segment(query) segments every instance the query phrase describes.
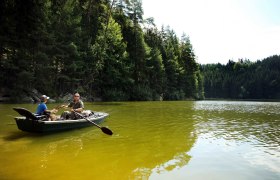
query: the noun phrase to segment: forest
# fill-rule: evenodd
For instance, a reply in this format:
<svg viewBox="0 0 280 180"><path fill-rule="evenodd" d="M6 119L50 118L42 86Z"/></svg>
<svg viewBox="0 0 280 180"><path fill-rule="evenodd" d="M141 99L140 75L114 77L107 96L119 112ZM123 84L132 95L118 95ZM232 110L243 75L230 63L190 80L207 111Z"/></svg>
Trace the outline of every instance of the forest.
<svg viewBox="0 0 280 180"><path fill-rule="evenodd" d="M237 62L231 61L230 59L226 65L218 64L213 64L201 65L200 68L204 78L204 83L205 97L208 98L238 99L280 99L280 55L274 55L264 59L260 61L252 62L247 59L241 59Z"/></svg>
<svg viewBox="0 0 280 180"><path fill-rule="evenodd" d="M0 5L0 95L9 97L11 101L19 102L35 90L54 98L62 97L68 93L78 92L90 101L98 100L107 101L179 100L213 98L240 99L280 99L280 57L275 55L254 63L247 59L240 59L237 63L230 59L226 65L218 64L199 65L196 61L196 56L188 35L184 34L180 37L168 26L156 27L153 17L145 19L141 0L10 0L1 0Z"/></svg>
<svg viewBox="0 0 280 180"><path fill-rule="evenodd" d="M194 53L193 48L188 36L184 34L179 38L169 26L159 29L155 26L153 18L143 19L142 0L64 0L1 0L0 5L1 9L0 14L0 72L0 94L11 97L12 101L17 101L34 89L42 93L54 97L62 96L66 93L78 92L83 96L87 96L88 100L101 99L105 101L150 100L161 100L203 99L204 95L202 75Z"/></svg>

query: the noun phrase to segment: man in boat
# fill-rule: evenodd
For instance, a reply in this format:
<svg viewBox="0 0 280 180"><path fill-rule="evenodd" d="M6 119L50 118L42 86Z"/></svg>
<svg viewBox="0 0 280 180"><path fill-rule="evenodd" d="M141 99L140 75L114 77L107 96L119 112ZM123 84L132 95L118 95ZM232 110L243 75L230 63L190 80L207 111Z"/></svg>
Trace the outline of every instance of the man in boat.
<svg viewBox="0 0 280 180"><path fill-rule="evenodd" d="M58 110L56 109L48 110L47 106L46 104L49 98L48 96L44 95L42 95L40 99L41 102L40 103L38 106L35 114L38 115L46 115L49 120L49 117L51 121L52 119L52 121L57 119L55 115L53 114L57 113Z"/></svg>
<svg viewBox="0 0 280 180"><path fill-rule="evenodd" d="M82 100L80 100L80 96L79 93L74 93L73 97L73 101L67 105L62 105L62 107L66 108L70 108L70 111L64 111L61 116L61 119L77 119L81 117L77 117L75 112L80 113L82 113L84 109L84 105Z"/></svg>

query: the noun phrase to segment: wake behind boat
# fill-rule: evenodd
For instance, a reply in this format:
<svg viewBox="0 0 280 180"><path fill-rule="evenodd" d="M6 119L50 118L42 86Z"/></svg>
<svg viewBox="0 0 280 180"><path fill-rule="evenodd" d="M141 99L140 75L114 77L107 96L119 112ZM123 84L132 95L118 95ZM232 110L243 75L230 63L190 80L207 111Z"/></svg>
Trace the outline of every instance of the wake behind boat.
<svg viewBox="0 0 280 180"><path fill-rule="evenodd" d="M108 113L100 112L94 112L90 111L90 113L86 116L81 116L81 119L77 119L73 120L73 119L64 120L48 121L46 116L45 115L41 116L37 116L26 109L22 108L12 108L19 113L23 117L15 117L15 120L19 130L30 132L37 132L41 133L48 132L54 132L63 131L67 130L80 128L90 126L93 124L100 128L104 133L103 129L104 130L110 130L104 127L100 127L98 124L102 123L109 115ZM110 134L105 132L107 134L112 135Z"/></svg>

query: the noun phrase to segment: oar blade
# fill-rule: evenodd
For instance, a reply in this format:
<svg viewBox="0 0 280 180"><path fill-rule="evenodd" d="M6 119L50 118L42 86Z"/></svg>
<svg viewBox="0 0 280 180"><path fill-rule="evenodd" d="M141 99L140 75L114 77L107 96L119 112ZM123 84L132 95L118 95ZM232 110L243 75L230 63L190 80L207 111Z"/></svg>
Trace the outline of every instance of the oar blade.
<svg viewBox="0 0 280 180"><path fill-rule="evenodd" d="M108 135L112 135L113 133L111 130L105 127L101 127L102 132L103 132Z"/></svg>

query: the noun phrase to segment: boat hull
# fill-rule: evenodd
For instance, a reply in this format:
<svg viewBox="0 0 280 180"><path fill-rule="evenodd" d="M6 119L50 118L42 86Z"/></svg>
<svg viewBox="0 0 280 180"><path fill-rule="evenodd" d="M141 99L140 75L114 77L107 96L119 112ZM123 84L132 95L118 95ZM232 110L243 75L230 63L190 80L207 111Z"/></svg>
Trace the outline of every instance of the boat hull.
<svg viewBox="0 0 280 180"><path fill-rule="evenodd" d="M16 117L15 120L17 125L19 129L23 131L41 133L52 132L56 132L69 130L81 128L89 126L94 126L94 124L90 122L88 122L91 121L97 124L99 124L103 122L108 115L107 113L98 112L96 113L95 111L94 115L90 116L87 119L90 121L88 121L85 119L69 120L46 121L40 120L31 120L24 117Z"/></svg>

